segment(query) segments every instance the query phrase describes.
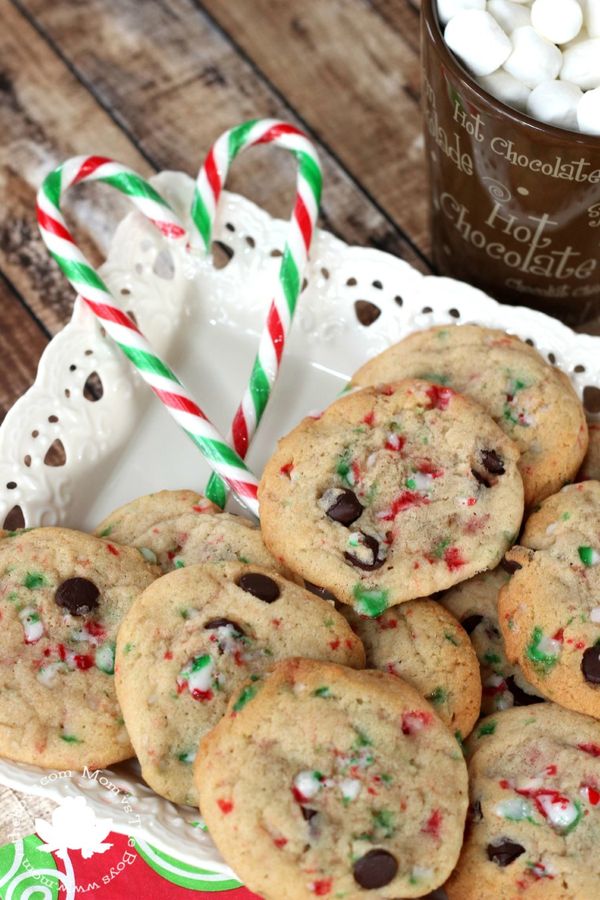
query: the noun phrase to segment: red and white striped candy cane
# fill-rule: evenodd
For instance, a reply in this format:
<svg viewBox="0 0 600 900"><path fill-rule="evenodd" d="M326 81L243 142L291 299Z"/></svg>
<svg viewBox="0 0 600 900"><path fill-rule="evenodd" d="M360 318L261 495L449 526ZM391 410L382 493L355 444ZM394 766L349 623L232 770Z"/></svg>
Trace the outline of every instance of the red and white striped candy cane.
<svg viewBox="0 0 600 900"><path fill-rule="evenodd" d="M322 173L316 150L304 133L294 126L279 120L266 119L249 121L222 134L211 148L198 175L191 215L206 250L210 250L214 222L219 198L231 164L239 153L258 144L272 143L291 151L298 161L297 188L296 197L273 299L262 334L248 385L232 422L230 441L240 457L244 458L271 395L272 388L278 374L285 344L298 299L318 211L322 184ZM213 473L206 489L206 496L220 506L226 505L227 493L223 482Z"/></svg>
<svg viewBox="0 0 600 900"><path fill-rule="evenodd" d="M74 288L176 421L198 447L214 470L252 513L258 516L257 479L210 422L174 373L154 351L137 326L116 301L99 275L76 245L61 213L60 204L63 195L72 185L85 181L100 181L111 185L129 197L140 211L166 236L173 239L186 239L185 230L169 206L152 186L133 171L107 158L90 156L71 158L47 176L37 195L37 215L41 234L50 252Z"/></svg>

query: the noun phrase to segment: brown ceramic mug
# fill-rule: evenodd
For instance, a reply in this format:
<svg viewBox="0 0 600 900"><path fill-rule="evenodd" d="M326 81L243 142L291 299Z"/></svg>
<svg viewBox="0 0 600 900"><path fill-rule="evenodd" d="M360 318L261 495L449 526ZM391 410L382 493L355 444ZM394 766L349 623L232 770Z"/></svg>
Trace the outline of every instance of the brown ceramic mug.
<svg viewBox="0 0 600 900"><path fill-rule="evenodd" d="M473 283L501 301L535 307L579 327L600 317L600 137L587 136L546 125L510 107L488 94L465 69L445 44L436 11L436 0L422 0L422 57L425 140L431 187L433 260L440 273Z"/></svg>

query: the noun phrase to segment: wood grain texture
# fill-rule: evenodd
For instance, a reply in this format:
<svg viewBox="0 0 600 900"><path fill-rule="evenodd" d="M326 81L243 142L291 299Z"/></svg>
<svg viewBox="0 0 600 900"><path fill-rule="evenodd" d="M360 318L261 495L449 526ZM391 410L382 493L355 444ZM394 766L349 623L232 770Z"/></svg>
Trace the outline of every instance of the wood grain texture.
<svg viewBox="0 0 600 900"><path fill-rule="evenodd" d="M394 222L406 232L424 252L428 252L427 193L419 96L420 73L417 10L403 0L375 0L371 3L339 1L291 3L286 0L248 0L224 3L219 0L198 0L229 33L328 147L335 147L339 160Z"/></svg>
<svg viewBox="0 0 600 900"><path fill-rule="evenodd" d="M85 4L72 0L20 0L21 5L53 43L57 44L75 72L105 107L118 111L118 121L136 140L148 159L158 168L176 168L195 174L208 147L223 130L251 117L276 116L304 124L279 94L271 88L254 65L242 58L233 45L191 0L145 0L141 6L136 0L91 0ZM424 263L411 248L396 225L366 195L355 178L350 177L331 155L320 147L325 176L321 224L350 243L371 244L401 256L423 269ZM263 148L236 161L228 186L243 193L277 215L288 216L293 195L294 173L292 158L273 148ZM233 3L240 11L247 10L248 21L263 12L253 3ZM303 79L308 94L315 90L306 66ZM93 147L99 147L99 134Z"/></svg>
<svg viewBox="0 0 600 900"><path fill-rule="evenodd" d="M35 218L35 193L45 174L68 156L88 152L100 143L105 154L113 156L147 174L150 167L127 137L9 0L0 0L0 132L2 136L0 154L0 267L51 333L58 331L70 316L74 294L55 264L50 260L39 235ZM90 188L78 189L78 200L65 204L73 215L72 222L83 247L97 261L102 255L95 245L104 246L123 209L114 206L114 193L106 189L97 195L102 208L99 214L92 213Z"/></svg>
<svg viewBox="0 0 600 900"><path fill-rule="evenodd" d="M0 370L2 374L0 381L0 424L13 403L33 382L39 358L48 342L48 336L20 301L4 279L0 277Z"/></svg>

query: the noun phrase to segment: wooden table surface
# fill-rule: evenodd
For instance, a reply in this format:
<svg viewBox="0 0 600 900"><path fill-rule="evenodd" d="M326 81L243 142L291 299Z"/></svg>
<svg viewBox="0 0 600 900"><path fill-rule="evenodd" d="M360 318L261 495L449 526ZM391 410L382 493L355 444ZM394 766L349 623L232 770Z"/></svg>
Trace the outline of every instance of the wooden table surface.
<svg viewBox="0 0 600 900"><path fill-rule="evenodd" d="M195 174L208 147L224 129L252 117L277 116L301 125L316 143L324 165L325 184L320 224L349 242L381 248L401 256L425 271L428 267L427 201L419 100L419 1L413 0L89 0L0 0L0 361L0 418L33 380L40 352L71 315L73 292L45 251L34 218L34 195L44 175L67 156L91 153L111 156L145 174L169 167ZM237 161L228 184L279 215L287 216L293 194L293 160L279 151L266 147ZM114 191L82 186L68 206L76 235L95 260L99 262L116 219ZM103 210L102 218L89 212L92 192Z"/></svg>
<svg viewBox="0 0 600 900"><path fill-rule="evenodd" d="M34 217L35 193L45 175L69 155L95 153L112 157L146 175L167 167L195 174L208 147L222 131L251 117L281 117L302 126L318 147L324 167L325 183L320 224L348 242L373 246L395 253L425 271L429 270L426 190L419 99L419 0L81 0L0 0L0 366L0 422L17 397L32 383L41 351L70 317L74 294L43 246ZM236 161L228 186L250 197L275 214L287 217L293 196L294 164L288 155L266 147ZM65 204L77 238L94 261L100 261L118 217L114 191L84 186ZM33 831L33 817L51 808L46 801L28 799L0 786L0 844ZM101 214L91 212L90 199Z"/></svg>

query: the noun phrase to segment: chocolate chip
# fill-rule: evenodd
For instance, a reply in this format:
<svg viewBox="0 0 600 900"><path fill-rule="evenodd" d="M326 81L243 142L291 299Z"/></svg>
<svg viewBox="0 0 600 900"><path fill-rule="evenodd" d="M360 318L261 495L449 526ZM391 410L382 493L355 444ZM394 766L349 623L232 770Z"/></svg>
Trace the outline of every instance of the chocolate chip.
<svg viewBox="0 0 600 900"><path fill-rule="evenodd" d="M319 811L302 806L300 808L303 817L305 821L310 822L318 813Z"/></svg>
<svg viewBox="0 0 600 900"><path fill-rule="evenodd" d="M208 621L204 626L204 630L210 630L217 629L222 627L231 626L237 634L241 635L245 634L244 630L235 622L226 618L216 618Z"/></svg>
<svg viewBox="0 0 600 900"><path fill-rule="evenodd" d="M87 614L98 607L100 591L93 582L85 578L75 577L64 581L57 588L55 594L55 601L58 606L67 610L71 615L82 616Z"/></svg>
<svg viewBox="0 0 600 900"><path fill-rule="evenodd" d="M600 684L600 643L590 647L584 651L581 664L581 669L585 679L588 683L595 684Z"/></svg>
<svg viewBox="0 0 600 900"><path fill-rule="evenodd" d="M488 488L492 486L494 482L490 479L475 469L471 467L471 473L478 483Z"/></svg>
<svg viewBox="0 0 600 900"><path fill-rule="evenodd" d="M473 614L461 621L461 624L464 630L470 635L474 630L483 620L483 615Z"/></svg>
<svg viewBox="0 0 600 900"><path fill-rule="evenodd" d="M510 560L505 557L501 560L500 565L504 571L511 575L522 568L522 565L517 562L513 560Z"/></svg>
<svg viewBox="0 0 600 900"><path fill-rule="evenodd" d="M494 862L501 867L506 867L512 863L525 852L525 848L521 845L506 838L501 843L493 844L488 844L486 849L487 855L489 860Z"/></svg>
<svg viewBox="0 0 600 900"><path fill-rule="evenodd" d="M398 869L398 863L394 856L386 850L380 849L372 849L354 863L353 870L354 879L360 886L366 889L377 889L389 884L396 876Z"/></svg>
<svg viewBox="0 0 600 900"><path fill-rule="evenodd" d="M481 804L480 800L475 800L470 804L469 809L469 817L471 822L476 823L483 821L483 816Z"/></svg>
<svg viewBox="0 0 600 900"><path fill-rule="evenodd" d="M343 490L336 498L332 504L326 511L327 516L331 519L345 526L350 526L360 517L364 508L352 490Z"/></svg>
<svg viewBox="0 0 600 900"><path fill-rule="evenodd" d="M372 562L367 562L362 560L353 554L347 551L344 552L344 558L357 568L368 571L372 571L380 568L385 563L385 558L378 559L380 543L372 536L361 531L359 540L362 546L365 546L372 554Z"/></svg>
<svg viewBox="0 0 600 900"><path fill-rule="evenodd" d="M274 580L269 577L259 573L248 573L241 576L237 583L240 588L267 603L271 603L277 600L280 595L280 590L278 585Z"/></svg>
<svg viewBox="0 0 600 900"><path fill-rule="evenodd" d="M480 455L482 463L485 468L490 474L501 475L505 473L505 470L503 460L494 449L484 449L480 451Z"/></svg>
<svg viewBox="0 0 600 900"><path fill-rule="evenodd" d="M514 706L526 706L543 702L542 698L534 695L529 694L521 688L516 682L514 676L510 676L505 679L507 687L513 697Z"/></svg>
<svg viewBox="0 0 600 900"><path fill-rule="evenodd" d="M330 591L311 582L304 579L304 585L307 590L320 597L327 600L331 600L335 601L337 599Z"/></svg>

